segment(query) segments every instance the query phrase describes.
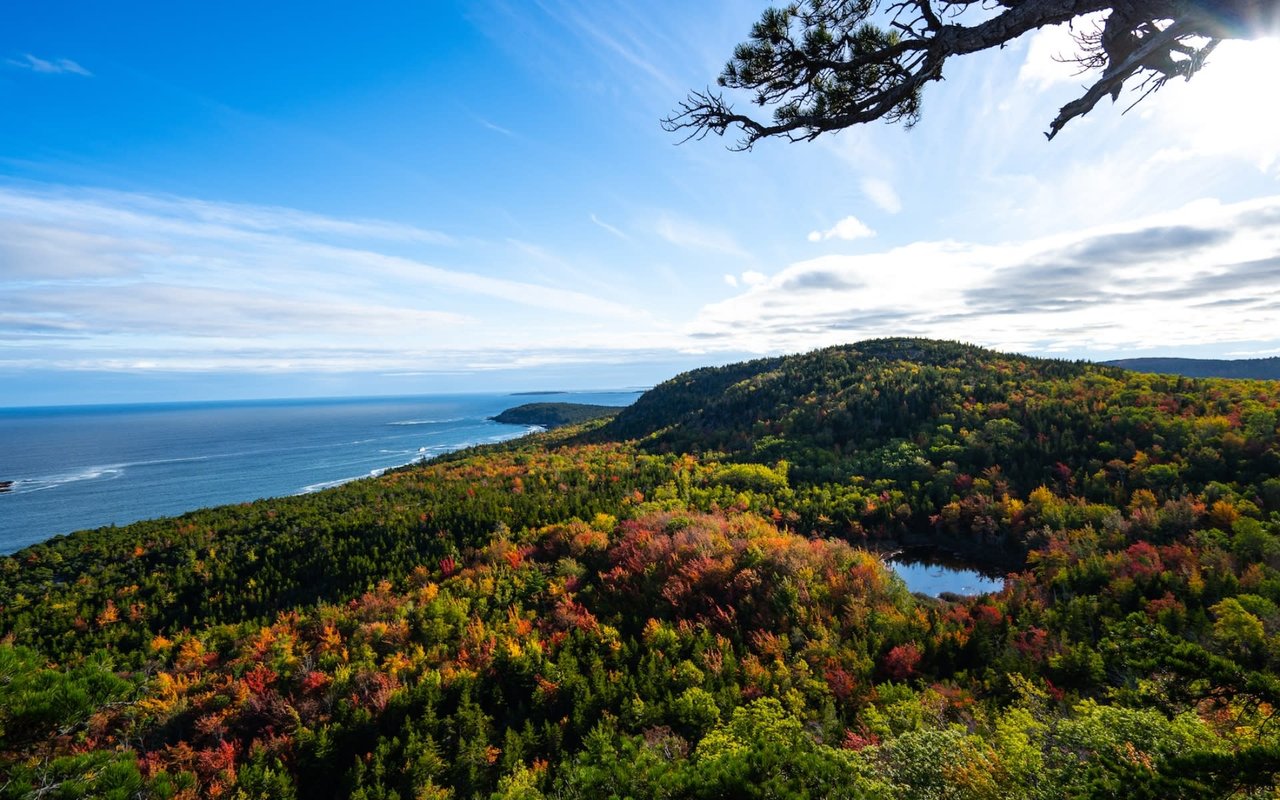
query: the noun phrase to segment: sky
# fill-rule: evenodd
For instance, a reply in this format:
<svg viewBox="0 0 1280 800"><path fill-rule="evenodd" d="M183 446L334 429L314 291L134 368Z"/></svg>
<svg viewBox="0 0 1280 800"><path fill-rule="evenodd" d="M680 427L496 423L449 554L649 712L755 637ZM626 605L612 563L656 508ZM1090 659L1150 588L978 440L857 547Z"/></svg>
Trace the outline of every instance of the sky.
<svg viewBox="0 0 1280 800"><path fill-rule="evenodd" d="M268 397L649 386L685 369L884 336L930 336L1037 355L1098 359L1138 356L1250 357L1280 354L1280 106L1266 99L1280 56L1276 38L1222 43L1194 80L1169 85L1122 115L1135 96L1102 105L1048 142L1042 132L1089 79L1056 58L1073 52L1068 30L1039 30L1003 49L951 61L943 81L927 88L918 126L868 125L802 144L767 141L742 154L715 137L682 145L658 124L691 89L707 88L765 6L759 2L532 0L199 3L19 0L8 7L0 45L0 406Z"/></svg>

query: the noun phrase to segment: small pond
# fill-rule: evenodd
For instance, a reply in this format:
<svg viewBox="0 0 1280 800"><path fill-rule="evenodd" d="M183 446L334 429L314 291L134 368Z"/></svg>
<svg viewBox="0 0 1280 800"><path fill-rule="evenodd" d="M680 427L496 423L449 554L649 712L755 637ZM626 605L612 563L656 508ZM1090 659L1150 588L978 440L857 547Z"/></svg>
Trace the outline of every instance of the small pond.
<svg viewBox="0 0 1280 800"><path fill-rule="evenodd" d="M1004 581L1000 573L981 569L958 557L931 547L917 547L905 549L889 557L887 563L905 582L912 592L936 597L942 594L973 595L998 592L1003 588Z"/></svg>

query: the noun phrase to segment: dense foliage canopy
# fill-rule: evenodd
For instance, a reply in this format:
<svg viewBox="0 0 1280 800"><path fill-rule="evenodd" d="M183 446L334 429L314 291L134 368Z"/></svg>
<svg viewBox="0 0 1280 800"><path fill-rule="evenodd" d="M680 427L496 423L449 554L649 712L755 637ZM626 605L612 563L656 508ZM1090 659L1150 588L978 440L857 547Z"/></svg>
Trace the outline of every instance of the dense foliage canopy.
<svg viewBox="0 0 1280 800"><path fill-rule="evenodd" d="M899 797L904 798L1273 797L1280 743L1273 721L1280 694L1280 383L1147 376L1094 365L1013 357L952 343L886 340L688 373L657 387L614 419L461 453L327 491L64 536L0 561L0 797L501 798ZM915 597L874 553L903 541L931 541L1010 570L1001 592L978 596Z"/></svg>

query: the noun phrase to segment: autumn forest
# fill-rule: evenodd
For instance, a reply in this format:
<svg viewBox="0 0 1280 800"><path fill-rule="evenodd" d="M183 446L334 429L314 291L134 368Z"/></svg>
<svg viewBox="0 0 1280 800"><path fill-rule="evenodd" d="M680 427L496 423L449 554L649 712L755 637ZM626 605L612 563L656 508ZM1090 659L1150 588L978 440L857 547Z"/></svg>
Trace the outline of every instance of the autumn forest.
<svg viewBox="0 0 1280 800"><path fill-rule="evenodd" d="M1094 364L1020 357L944 341L887 339L685 373L657 386L621 412L506 443L467 450L318 493L225 507L57 538L0 559L0 797L8 798L653 798L1129 798L1274 797L1280 757L1280 525L1280 383L1142 374ZM940 547L1007 576L998 594L914 596L881 557L906 542Z"/></svg>

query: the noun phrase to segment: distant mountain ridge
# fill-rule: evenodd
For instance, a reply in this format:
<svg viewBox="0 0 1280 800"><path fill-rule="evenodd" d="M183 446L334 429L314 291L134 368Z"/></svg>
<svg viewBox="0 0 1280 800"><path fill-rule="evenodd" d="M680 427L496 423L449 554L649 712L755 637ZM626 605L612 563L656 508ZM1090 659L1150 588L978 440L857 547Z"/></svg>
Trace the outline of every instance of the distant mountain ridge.
<svg viewBox="0 0 1280 800"><path fill-rule="evenodd" d="M1280 380L1280 357L1273 357L1231 360L1160 357L1110 360L1099 363L1106 365L1147 373L1173 374L1199 378L1209 377L1243 379Z"/></svg>

